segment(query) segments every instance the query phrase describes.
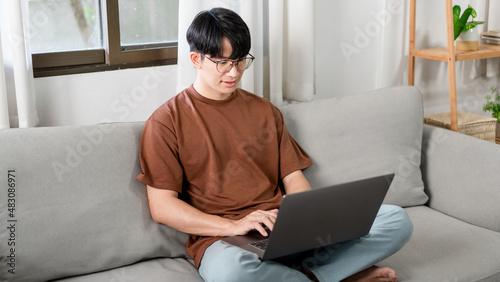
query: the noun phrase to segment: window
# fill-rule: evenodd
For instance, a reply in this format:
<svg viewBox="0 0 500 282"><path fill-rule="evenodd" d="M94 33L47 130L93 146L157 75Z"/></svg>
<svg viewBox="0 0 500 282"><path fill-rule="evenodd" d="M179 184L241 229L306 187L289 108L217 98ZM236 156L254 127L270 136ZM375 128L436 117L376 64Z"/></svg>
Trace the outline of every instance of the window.
<svg viewBox="0 0 500 282"><path fill-rule="evenodd" d="M29 0L30 22L30 47L33 58L34 72L37 77L44 76L87 72L132 67L171 64L175 64L177 59L178 0Z"/></svg>

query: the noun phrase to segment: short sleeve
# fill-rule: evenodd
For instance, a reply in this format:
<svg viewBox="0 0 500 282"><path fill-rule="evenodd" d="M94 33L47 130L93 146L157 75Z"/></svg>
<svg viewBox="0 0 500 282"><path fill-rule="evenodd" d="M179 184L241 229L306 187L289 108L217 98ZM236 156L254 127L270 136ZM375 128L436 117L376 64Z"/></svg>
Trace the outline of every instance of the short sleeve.
<svg viewBox="0 0 500 282"><path fill-rule="evenodd" d="M137 179L145 184L155 188L172 190L181 193L182 191L183 172L182 167L179 162L177 138L172 125L167 121L160 122L151 118L146 121L141 137L140 146L140 161L142 169L142 173L137 176Z"/></svg>
<svg viewBox="0 0 500 282"><path fill-rule="evenodd" d="M282 179L289 174L297 170L302 170L314 164L309 156L292 137L287 130L285 125L283 116L279 109L273 106L273 112L276 122L277 129L279 140L280 166L280 178Z"/></svg>

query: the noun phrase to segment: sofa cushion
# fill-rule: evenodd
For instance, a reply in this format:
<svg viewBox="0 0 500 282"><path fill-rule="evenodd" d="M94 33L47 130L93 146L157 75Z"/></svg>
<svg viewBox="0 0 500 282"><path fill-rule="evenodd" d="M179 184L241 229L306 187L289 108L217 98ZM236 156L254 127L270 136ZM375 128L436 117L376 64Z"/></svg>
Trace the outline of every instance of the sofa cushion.
<svg viewBox="0 0 500 282"><path fill-rule="evenodd" d="M9 196L4 188L0 192L0 221L3 225L0 231L0 281L42 281L104 270L134 263L138 261L158 257L187 257L185 250L186 235L170 228L153 222L149 210L145 186L134 178L140 171L138 150L143 123L129 123L50 128L12 129L0 131L0 154L2 158L0 165L0 182L2 186L6 184L9 170L16 183L15 193ZM16 220L14 229L9 230L4 226L8 219ZM7 197L16 201L10 218ZM15 246L9 246L5 243L8 238L14 238ZM8 273L11 261L16 274ZM7 258L11 253L16 259Z"/></svg>
<svg viewBox="0 0 500 282"><path fill-rule="evenodd" d="M414 87L394 87L360 94L313 101L281 107L287 128L291 134L313 159L314 165L303 172L313 187L321 187L395 172L395 177L384 202L405 207L424 204L428 198L424 191L420 167L423 119L422 100L420 92Z"/></svg>
<svg viewBox="0 0 500 282"><path fill-rule="evenodd" d="M422 168L426 190L430 196L429 207L472 224L500 232L500 216L491 216L500 214L500 195L499 188L500 176L499 172L500 164L500 148L497 144L441 128L425 125L424 129L423 156Z"/></svg>
<svg viewBox="0 0 500 282"><path fill-rule="evenodd" d="M203 280L199 275L192 261L181 258L159 258L140 262L135 264L101 272L58 280L58 282L98 282L121 281L141 281L154 282L177 281L202 282Z"/></svg>
<svg viewBox="0 0 500 282"><path fill-rule="evenodd" d="M411 239L399 252L378 264L380 266L387 266L395 269L400 281L465 281L500 281L500 247L500 233L472 225L441 213L425 206L406 208L406 210L414 225L414 231Z"/></svg>

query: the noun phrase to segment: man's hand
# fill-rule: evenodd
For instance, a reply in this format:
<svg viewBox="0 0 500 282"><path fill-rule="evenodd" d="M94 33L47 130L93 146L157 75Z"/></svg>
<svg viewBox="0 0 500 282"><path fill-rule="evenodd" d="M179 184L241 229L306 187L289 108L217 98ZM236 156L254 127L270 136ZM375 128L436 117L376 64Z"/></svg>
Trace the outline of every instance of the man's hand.
<svg viewBox="0 0 500 282"><path fill-rule="evenodd" d="M147 185L149 204L152 217L155 222L164 224L183 232L190 234L204 236L222 236L243 235L248 233L249 231L256 230L264 236L268 235L264 227L265 226L272 230L278 213L278 209L266 211L259 210L251 213L239 220L232 220L218 216L207 214L195 208L178 198L178 193L170 190L158 189Z"/></svg>
<svg viewBox="0 0 500 282"><path fill-rule="evenodd" d="M233 229L234 235L244 235L251 231L256 230L262 235L266 237L269 235L265 228L266 227L272 231L278 214L278 209L275 209L267 211L259 210L253 212L249 214L245 217L239 220L233 221Z"/></svg>
<svg viewBox="0 0 500 282"><path fill-rule="evenodd" d="M155 222L164 224L183 232L194 235L207 236L221 236L244 235L251 231L255 230L264 236L269 235L265 227L272 231L277 217L278 211L277 209L265 211L261 210L254 211L243 218L239 220L232 220L218 216L205 213L191 206L178 198L178 193L174 191L155 188L147 185L149 205L152 217ZM297 170L289 174L283 178L283 182L286 193L290 194L310 190L311 188L301 171Z"/></svg>

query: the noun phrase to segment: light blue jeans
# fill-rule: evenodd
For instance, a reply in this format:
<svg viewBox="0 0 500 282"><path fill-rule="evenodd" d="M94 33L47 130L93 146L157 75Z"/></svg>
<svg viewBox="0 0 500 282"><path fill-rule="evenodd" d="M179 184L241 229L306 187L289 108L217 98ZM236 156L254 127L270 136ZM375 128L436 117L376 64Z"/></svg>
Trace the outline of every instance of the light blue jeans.
<svg viewBox="0 0 500 282"><path fill-rule="evenodd" d="M298 260L295 264L300 264L308 269L321 281L339 281L372 266L401 249L409 240L413 231L413 224L404 210L400 207L389 205L382 205L369 234L363 237L338 244L319 248L313 251L309 255ZM310 281L303 273L283 264L272 261L261 261L256 254L244 250L240 248L217 241L207 248L198 271L205 281L233 281L242 282L247 281L251 282L260 281Z"/></svg>

